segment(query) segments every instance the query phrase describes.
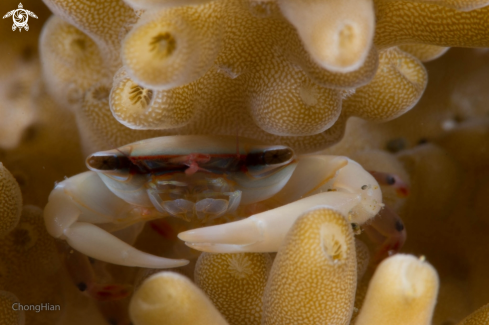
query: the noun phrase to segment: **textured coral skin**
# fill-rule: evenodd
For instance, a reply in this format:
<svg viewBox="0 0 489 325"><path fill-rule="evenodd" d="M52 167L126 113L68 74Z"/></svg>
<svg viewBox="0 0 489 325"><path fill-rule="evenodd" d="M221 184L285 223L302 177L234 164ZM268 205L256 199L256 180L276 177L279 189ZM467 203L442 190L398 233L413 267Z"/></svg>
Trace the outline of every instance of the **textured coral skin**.
<svg viewBox="0 0 489 325"><path fill-rule="evenodd" d="M219 325L227 325L227 323L215 308L203 292L194 285L190 280L183 276L176 273L169 272L165 272L154 275L146 280L135 294L131 302L130 309L131 318L135 325L155 325L160 324L163 318L166 324L171 325L185 324L208 325L212 324Z"/></svg>
<svg viewBox="0 0 489 325"><path fill-rule="evenodd" d="M0 222L0 238L1 238L8 234L17 224L19 220L22 209L22 195L18 184L10 172L0 162Z"/></svg>
<svg viewBox="0 0 489 325"><path fill-rule="evenodd" d="M0 291L0 313L2 321L2 324L9 325L23 325L25 321L25 316L24 311L17 311L13 310L12 306L20 301L18 299L14 294L6 291Z"/></svg>
<svg viewBox="0 0 489 325"><path fill-rule="evenodd" d="M319 150L336 142L341 138L349 114L341 108L344 98L351 94L353 88L365 85L373 78L378 67L379 57L375 47L365 43L361 63L352 71L346 73L329 71L320 66L304 47L300 36L284 17L275 2L251 2L231 0L220 0L197 6L175 7L144 13L134 26L137 14L131 15L124 4L114 1L113 7L125 13L106 30L97 27L96 21L103 22L100 13L84 9L77 10L76 17L67 20L91 37L93 44L85 39L86 46L78 60L91 58L83 71L94 71L91 85L111 88L110 103L112 112L118 121L132 129L162 129L163 134L214 134L241 135L269 142L286 144L301 152ZM71 94L77 99L70 105L75 107L89 88L83 77L78 80L67 80L63 77L70 74L53 59L58 55L47 42L54 44L61 42L57 38L73 37L79 39L74 29L69 36L57 35L62 32L48 26L44 30L45 71L60 69L51 76L47 73L51 93L66 104L68 91L61 91L56 85L67 87L79 84L79 94ZM373 115L372 108L357 106L353 110L365 119L387 120L401 114L416 102L419 97L413 96L412 102L387 116L383 116L382 108ZM66 17L74 8L71 2L48 1L59 15ZM123 41L121 51L115 44L114 28L130 31L124 39L125 31L119 35ZM107 79L120 65L116 55L121 54L123 66L116 74L112 86ZM90 50L94 43L99 47L99 53ZM198 61L191 56L199 52ZM67 62L77 63L75 56ZM99 65L109 60L111 64Z"/></svg>
<svg viewBox="0 0 489 325"><path fill-rule="evenodd" d="M217 308L230 324L241 324L260 325L262 314L262 299L267 281L272 261L270 254L251 253L223 254L202 253L195 267L195 283L206 293Z"/></svg>
<svg viewBox="0 0 489 325"><path fill-rule="evenodd" d="M485 47L489 46L488 16L489 8L487 7L465 12L425 2L383 1L377 1L376 6L376 13L377 21L374 42L378 47L383 48L404 44L418 43L452 47Z"/></svg>
<svg viewBox="0 0 489 325"><path fill-rule="evenodd" d="M169 119L172 104L166 107L167 111L151 121L151 129L164 125L164 130L131 130L113 118L109 101L112 79L121 66L120 43L136 20L132 14L119 14L128 7L117 1L105 1L110 6L99 16L97 25L112 29L108 17L127 17L115 20L112 35L118 34L115 44L110 37L99 36L74 16L84 11L70 12L63 5L76 3L71 1L52 1L57 9L69 22L63 23L99 49L99 54L89 61L100 75L109 75L109 80L101 80L96 75L82 87L84 93L75 93L74 102L57 107L67 91L55 92L80 77L83 71L71 72L72 79L59 79L47 69L41 86L37 83L39 66L35 59L30 66L24 59L28 43L35 54L37 33L41 30L41 21L50 15L38 9L38 3L28 5L40 17L39 21L34 20L29 32L10 34L11 21L3 20L6 31L0 41L3 51L0 60L2 71L0 121L13 129L0 135L0 159L16 178L22 190L25 202L43 206L54 182L84 170L79 140L75 131L77 127L68 109L74 109L86 152L98 151L153 136L180 133L220 133L246 135L272 143L290 143L300 152L308 152L328 147L342 137L346 127L345 140L327 151L354 157L358 150L373 149L392 149L391 142L401 139L393 154L364 152L357 154L375 167L390 168L398 173L402 170L411 178L412 193L407 202L398 203L409 233L406 251L425 255L440 274L440 293L432 324L439 325L448 321L453 324L467 316L461 324L480 324L487 313L485 307L468 317L475 310L488 302L487 262L482 258L487 251L487 211L485 202L488 195L489 177L484 168L487 164L487 126L483 123L468 123L474 118L484 121L487 111L487 56L480 52L450 50L444 58L427 64L430 80L427 91L416 108L393 121L383 124L368 123L354 117L346 126L345 98L353 94L352 89L367 85L376 73L380 53L390 46L381 42L371 48L364 65L355 71L343 74L320 69L301 43L300 36L288 39L283 51L273 53L292 66L285 73L303 73L307 82L298 94L311 101L316 89L330 88L340 90L342 111L332 128L315 135L290 137L269 134L258 127L239 94L246 93L247 84L242 80L248 70L224 61L205 72L217 83L192 82L192 88L184 86L177 88L190 95L185 114L175 114ZM384 35L389 44L398 44L421 61L427 60L447 46L472 46L488 40L485 33L487 8L470 11L484 5L486 1L419 0L415 1L376 1L378 24L376 34ZM70 293L65 311L68 316L60 322L64 325L107 324L92 303L71 286L64 284ZM142 235L148 247L168 251L175 250L170 244L164 248L161 240L148 225ZM356 300L361 301L365 297L372 271L368 269L357 286ZM244 9L251 10L256 17L267 17L269 5L255 1ZM15 113L20 113L23 102L27 112L37 111L40 115L29 118L9 119L10 107L16 107ZM151 4L160 9L176 6L180 3L162 0ZM13 86L22 101L8 101L5 96ZM18 2L3 0L0 6L5 12L17 6ZM130 279L135 271L117 269L114 273L120 277ZM33 290L42 294L45 282L30 282ZM160 90L152 94L170 102L173 97ZM137 90L125 99L135 95L144 99L149 89ZM126 3L147 5L151 0L127 0ZM17 87L15 80L29 81L30 87ZM32 258L32 269L38 269L43 262ZM441 24L431 26L427 21L438 16ZM66 80L50 86L48 78ZM97 1L78 1L78 6L86 2L100 8ZM137 112L146 101L140 101L132 108ZM447 26L453 26L453 35L443 33ZM72 62L72 57L64 54L57 58ZM387 37L392 29L400 39ZM50 89L51 98L42 90L46 85ZM19 262L25 259L24 253L18 253ZM59 296L62 289L50 287ZM56 61L52 59L50 67L54 69ZM39 279L37 274L25 279ZM51 44L63 43L55 38ZM49 65L43 57L43 68ZM355 302L355 308L361 308L361 303ZM135 128L137 121L128 120ZM191 278L192 269L185 273ZM55 323L54 317L47 324ZM431 144L417 145L427 141Z"/></svg>
<svg viewBox="0 0 489 325"><path fill-rule="evenodd" d="M356 260L353 234L350 226L343 216L329 209L321 208L306 213L297 220L287 236L274 262L264 296L264 303L263 324L297 324L301 323L314 324L348 324L352 313L353 299L356 287Z"/></svg>

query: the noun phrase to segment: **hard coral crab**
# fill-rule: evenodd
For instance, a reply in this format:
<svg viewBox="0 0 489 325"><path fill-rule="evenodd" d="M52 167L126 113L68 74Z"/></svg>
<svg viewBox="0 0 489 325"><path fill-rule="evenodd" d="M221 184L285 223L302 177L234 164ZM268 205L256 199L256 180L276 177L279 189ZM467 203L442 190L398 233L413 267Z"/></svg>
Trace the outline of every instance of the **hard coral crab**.
<svg viewBox="0 0 489 325"><path fill-rule="evenodd" d="M199 219L203 222L232 214L239 218L254 214L249 218L232 223L184 232L179 235L189 246L202 250L221 252L250 251L255 252L270 252L277 251L287 232L303 212L320 205L339 212L354 225L362 225L377 215L383 206L381 190L376 179L356 162L342 156L312 155L296 156L290 147L278 145L266 145L251 139L220 136L172 136L149 139L123 146L117 149L99 152L87 157L86 164L91 171L77 175L57 184L44 211L46 227L52 236L66 240L73 248L93 258L120 265L156 268L170 268L186 265L187 261L159 257L139 251L130 245L139 233L145 221L170 216L191 220ZM397 222L379 227L373 222L378 231L400 246L404 238L404 229L399 229ZM381 218L388 221L393 218Z"/></svg>

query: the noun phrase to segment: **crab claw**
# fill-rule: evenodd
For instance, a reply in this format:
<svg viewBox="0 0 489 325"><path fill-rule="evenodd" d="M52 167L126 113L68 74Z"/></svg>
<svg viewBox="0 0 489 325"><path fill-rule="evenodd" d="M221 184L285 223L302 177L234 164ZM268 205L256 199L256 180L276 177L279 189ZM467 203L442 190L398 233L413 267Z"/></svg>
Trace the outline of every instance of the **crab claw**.
<svg viewBox="0 0 489 325"><path fill-rule="evenodd" d="M76 222L63 232L69 245L80 252L93 258L114 264L126 266L133 266L149 268L171 268L183 266L189 263L187 260L177 260L160 257L143 252L129 245L123 241L95 225L83 222Z"/></svg>
<svg viewBox="0 0 489 325"><path fill-rule="evenodd" d="M289 230L297 218L305 212L313 208L324 207L337 211L343 215L348 217L350 211L361 201L361 197L355 193L335 192L323 192L271 210L254 215L246 219L222 225L196 229L180 233L178 237L185 242L189 247L206 252L226 253L237 252L276 252L279 248Z"/></svg>
<svg viewBox="0 0 489 325"><path fill-rule="evenodd" d="M103 183L95 172L86 172L70 178L58 184L50 194L48 203L44 210L44 218L47 231L55 238L65 239L71 247L85 255L102 261L125 266L133 266L151 268L172 268L186 265L189 261L163 258L143 252L131 246L107 231L89 222L97 222L103 225L115 220L109 216L116 215L130 216L134 212L134 223L147 220L135 212L133 207L112 193Z"/></svg>
<svg viewBox="0 0 489 325"><path fill-rule="evenodd" d="M403 245L406 239L406 232L405 227L401 219L394 210L387 206L385 206L379 213L368 225L364 225L363 228L369 238L380 246L372 261L375 265L379 264L384 259L399 252Z"/></svg>

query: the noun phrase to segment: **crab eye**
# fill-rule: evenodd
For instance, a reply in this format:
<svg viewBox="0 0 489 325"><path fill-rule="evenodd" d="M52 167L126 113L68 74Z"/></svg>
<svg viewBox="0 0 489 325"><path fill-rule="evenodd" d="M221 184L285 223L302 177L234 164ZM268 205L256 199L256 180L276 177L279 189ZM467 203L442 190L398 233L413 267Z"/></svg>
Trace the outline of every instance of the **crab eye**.
<svg viewBox="0 0 489 325"><path fill-rule="evenodd" d="M129 169L131 164L128 158L124 156L108 155L100 155L94 154L87 158L86 163L88 168L94 171L118 171L122 170Z"/></svg>

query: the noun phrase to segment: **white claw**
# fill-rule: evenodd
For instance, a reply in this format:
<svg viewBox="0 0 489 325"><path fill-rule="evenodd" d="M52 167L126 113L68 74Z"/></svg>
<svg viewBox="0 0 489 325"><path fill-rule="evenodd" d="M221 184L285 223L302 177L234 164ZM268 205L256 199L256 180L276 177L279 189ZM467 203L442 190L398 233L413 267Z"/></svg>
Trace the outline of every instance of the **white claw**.
<svg viewBox="0 0 489 325"><path fill-rule="evenodd" d="M361 196L353 193L335 192L323 192L271 210L254 215L246 219L222 225L215 226L191 230L179 234L178 237L185 242L190 247L199 250L209 252L229 253L234 252L277 252L287 233L297 218L305 212L313 208L322 207L326 207L337 211L343 215L348 217L350 211L361 202Z"/></svg>
<svg viewBox="0 0 489 325"><path fill-rule="evenodd" d="M70 246L82 253L93 258L107 262L120 265L150 268L171 268L183 266L189 263L187 260L181 260L169 259L156 256L138 250L102 229L92 224L83 222L76 222L64 231L66 239Z"/></svg>

